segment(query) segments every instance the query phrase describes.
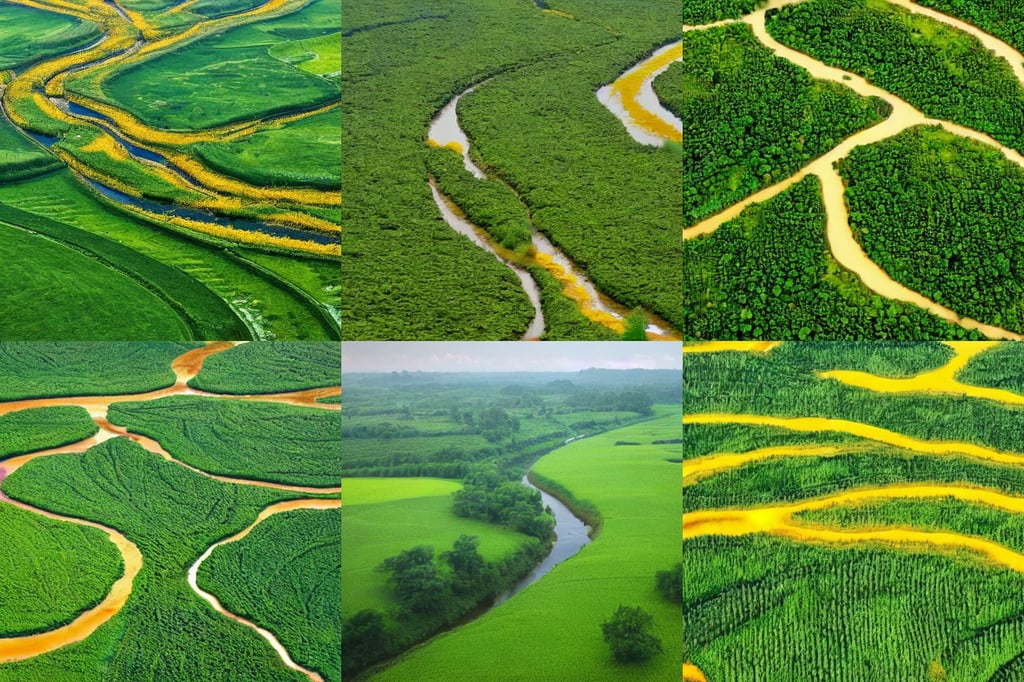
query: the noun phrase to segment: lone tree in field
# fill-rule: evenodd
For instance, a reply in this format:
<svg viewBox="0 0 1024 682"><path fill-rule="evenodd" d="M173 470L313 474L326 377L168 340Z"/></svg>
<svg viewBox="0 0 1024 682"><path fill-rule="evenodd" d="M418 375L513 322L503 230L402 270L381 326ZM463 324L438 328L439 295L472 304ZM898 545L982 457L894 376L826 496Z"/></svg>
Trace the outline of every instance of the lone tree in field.
<svg viewBox="0 0 1024 682"><path fill-rule="evenodd" d="M638 607L627 607L620 604L610 621L601 624L604 639L609 645L616 660L620 662L638 662L647 660L656 654L665 652L659 639L649 632L653 622L653 616Z"/></svg>

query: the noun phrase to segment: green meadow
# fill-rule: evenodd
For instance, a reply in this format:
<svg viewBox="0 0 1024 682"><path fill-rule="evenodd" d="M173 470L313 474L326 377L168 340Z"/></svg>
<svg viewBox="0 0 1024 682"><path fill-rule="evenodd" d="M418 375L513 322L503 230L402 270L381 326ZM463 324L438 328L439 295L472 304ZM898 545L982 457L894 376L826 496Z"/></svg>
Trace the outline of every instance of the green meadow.
<svg viewBox="0 0 1024 682"><path fill-rule="evenodd" d="M417 679L492 680L499 670L505 679L669 680L679 675L678 644L683 635L679 607L664 600L655 589L655 572L669 569L680 561L679 518L681 514L679 444L654 445L651 441L679 439L681 414L678 407L657 406L657 418L576 441L541 458L531 470L567 488L575 499L591 503L601 513L602 525L594 541L532 586L479 619L430 641L371 679L384 681ZM640 606L654 616L654 632L661 640L667 652L634 667L616 664L602 638L600 624L608 619L619 605ZM616 441L635 442L639 445L615 445Z"/></svg>
<svg viewBox="0 0 1024 682"><path fill-rule="evenodd" d="M93 22L28 6L5 4L0 7L0 69L16 69L50 56L55 56L83 47L100 39L101 35L99 27Z"/></svg>
<svg viewBox="0 0 1024 682"><path fill-rule="evenodd" d="M452 494L463 487L457 481L434 478L346 478L342 481L345 510L342 537L344 550L342 562L342 614L348 616L367 608L389 608L397 605L387 585L385 574L373 571L384 559L418 545L433 545L439 552L449 548L460 535L473 535L480 539L479 552L488 560L497 560L532 540L525 535L475 519L459 517L452 512Z"/></svg>

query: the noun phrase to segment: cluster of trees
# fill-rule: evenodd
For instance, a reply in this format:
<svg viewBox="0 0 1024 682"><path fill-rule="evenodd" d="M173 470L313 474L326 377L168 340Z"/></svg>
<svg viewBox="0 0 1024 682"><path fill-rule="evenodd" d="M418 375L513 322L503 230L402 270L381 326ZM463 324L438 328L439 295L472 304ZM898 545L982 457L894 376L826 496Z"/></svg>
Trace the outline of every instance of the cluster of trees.
<svg viewBox="0 0 1024 682"><path fill-rule="evenodd" d="M1024 24L1020 22L1019 5L1015 0L917 0L920 5L938 10L949 15L962 19L988 33L1000 38L1017 49L1024 51Z"/></svg>
<svg viewBox="0 0 1024 682"><path fill-rule="evenodd" d="M1024 171L997 151L972 140L960 138L936 128L917 127L877 144L855 149L840 167L847 184L851 228L869 256L896 280L963 315L1018 332L1024 330L1024 263L1011 255L1024 246L1024 204L1019 200L1024 193Z"/></svg>
<svg viewBox="0 0 1024 682"><path fill-rule="evenodd" d="M652 406L654 401L648 391L638 390L610 391L581 390L566 396L566 403L577 410L598 411L632 412L648 416L653 414Z"/></svg>
<svg viewBox="0 0 1024 682"><path fill-rule="evenodd" d="M451 549L436 556L433 546L417 546L384 560L377 569L388 574L388 582L398 604L390 613L375 609L365 609L345 619L342 628L343 675L356 675L370 666L394 656L420 639L454 622L476 606L486 603L524 577L548 550L547 543L529 541L513 554L497 562L488 562L478 553L478 539L473 536L462 535L455 540Z"/></svg>
<svg viewBox="0 0 1024 682"><path fill-rule="evenodd" d="M696 25L714 22L724 19L738 17L751 11L764 4L765 0L691 0L683 5L683 25Z"/></svg>
<svg viewBox="0 0 1024 682"><path fill-rule="evenodd" d="M827 63L864 76L880 87L906 100L929 116L953 121L988 134L1015 149L1024 150L1024 90L1007 63L987 49L974 37L935 20L883 3L867 6L860 0L816 0L785 7L769 15L767 29L778 40Z"/></svg>
<svg viewBox="0 0 1024 682"><path fill-rule="evenodd" d="M805 70L775 55L757 40L746 23L683 33L683 95L682 99L684 192L684 227L716 213L761 188L784 179L855 132L881 121L887 113L885 102L862 97L836 83L814 80Z"/></svg>
<svg viewBox="0 0 1024 682"><path fill-rule="evenodd" d="M710 235L685 241L684 327L688 336L697 339L884 339L977 338L977 333L962 329L911 305L881 297L867 289L856 275L840 267L828 250L819 180L811 175L765 203L752 206ZM885 219L902 225L903 217L895 210ZM889 182L891 192L895 187L891 176L878 175L878 183ZM907 239L907 246L919 247L921 240Z"/></svg>
<svg viewBox="0 0 1024 682"><path fill-rule="evenodd" d="M659 653L665 653L660 640L650 632L653 622L653 617L641 608L620 605L609 621L601 624L604 639L608 644L615 659L622 663L636 663L644 661Z"/></svg>
<svg viewBox="0 0 1024 682"><path fill-rule="evenodd" d="M21 410L0 416L0 458L61 446L87 438L97 432L98 428L84 408L76 406L53 406Z"/></svg>
<svg viewBox="0 0 1024 682"><path fill-rule="evenodd" d="M190 386L211 392L237 394L272 393L338 385L340 381L340 348L337 343L323 342L283 342L270 341L257 344L243 344L215 354L206 358L199 373L189 382Z"/></svg>
<svg viewBox="0 0 1024 682"><path fill-rule="evenodd" d="M512 251L521 250L525 251L532 243L533 230L528 218L525 206L521 204L512 190L500 182L492 179L481 180L473 176L465 169L460 154L448 148L432 148L427 152L426 163L428 174L434 178L441 193L452 201L463 211L470 222L482 228L501 246Z"/></svg>
<svg viewBox="0 0 1024 682"><path fill-rule="evenodd" d="M544 511L540 495L537 491L522 485L515 470L503 472L492 461L473 466L464 481L464 487L453 495L453 511L459 516L475 518L508 527L546 542L551 538L554 525L553 519Z"/></svg>

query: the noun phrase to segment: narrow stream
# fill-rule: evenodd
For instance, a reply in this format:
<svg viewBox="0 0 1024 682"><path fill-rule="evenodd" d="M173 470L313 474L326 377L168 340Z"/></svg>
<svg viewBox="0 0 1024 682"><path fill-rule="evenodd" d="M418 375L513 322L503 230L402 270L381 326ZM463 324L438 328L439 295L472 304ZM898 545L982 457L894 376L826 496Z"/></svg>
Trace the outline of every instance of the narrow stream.
<svg viewBox="0 0 1024 682"><path fill-rule="evenodd" d="M619 119L633 139L642 144L652 146L662 146L666 140L681 141L682 131L682 121L662 105L653 88L654 79L668 69L671 64L682 59L682 45L680 41L663 46L642 61L626 70L612 83L597 90L597 99Z"/></svg>
<svg viewBox="0 0 1024 682"><path fill-rule="evenodd" d="M557 565L577 554L581 548L591 542L588 532L588 526L571 512L561 501L532 484L526 474L522 479L522 483L540 493L544 507L550 510L555 519L555 528L556 540L550 552L543 562L511 589L497 598L492 608L497 607L543 577Z"/></svg>
<svg viewBox="0 0 1024 682"><path fill-rule="evenodd" d="M533 227L531 240L537 255L530 262L551 272L564 286L563 294L575 302L583 314L592 320L621 332L624 319L631 312L625 307L601 293L578 266L542 232ZM430 183L433 196L447 223L458 232L467 236L516 272L535 307L536 317L524 338L538 338L544 332L544 322L539 300L539 289L530 276L494 245L486 231L457 215L453 209L454 204L440 193L432 178ZM459 100L490 80L489 79L474 85L452 98L431 121L428 133L428 143L441 147L450 146L462 155L464 167L477 179L486 180L490 178L469 156L470 141L458 122L457 105ZM647 333L653 338L674 339L678 337L667 322L648 313ZM512 192L518 194L512 187L500 179ZM673 45L681 48L681 42ZM523 209L529 213L524 202Z"/></svg>
<svg viewBox="0 0 1024 682"><path fill-rule="evenodd" d="M534 309L534 316L523 337L528 340L541 338L545 330L544 318L541 306L539 288L529 273L502 256L492 244L487 234L481 229L456 214L451 204L439 191L435 182L432 177L429 182L434 200L442 214L446 223L457 232L469 238L473 243L490 253L500 262L513 271L519 280Z"/></svg>

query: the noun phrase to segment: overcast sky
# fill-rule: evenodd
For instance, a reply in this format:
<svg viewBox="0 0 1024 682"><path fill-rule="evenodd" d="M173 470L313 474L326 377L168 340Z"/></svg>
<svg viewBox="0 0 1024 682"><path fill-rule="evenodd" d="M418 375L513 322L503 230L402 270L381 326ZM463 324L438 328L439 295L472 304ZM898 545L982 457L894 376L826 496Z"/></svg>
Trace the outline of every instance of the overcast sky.
<svg viewBox="0 0 1024 682"><path fill-rule="evenodd" d="M594 367L613 369L682 369L681 343L668 342L347 342L342 345L342 366L345 373L404 371L455 372L575 371Z"/></svg>

